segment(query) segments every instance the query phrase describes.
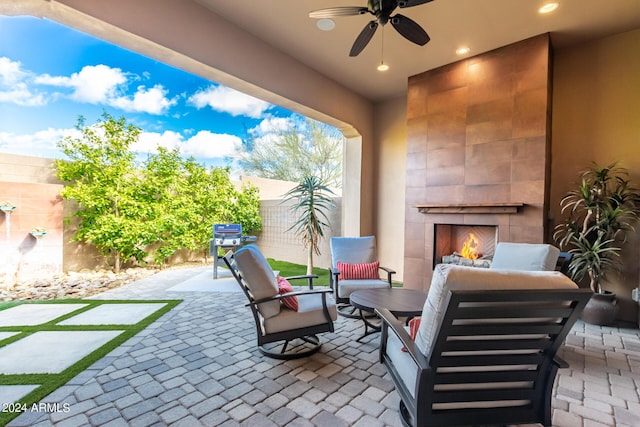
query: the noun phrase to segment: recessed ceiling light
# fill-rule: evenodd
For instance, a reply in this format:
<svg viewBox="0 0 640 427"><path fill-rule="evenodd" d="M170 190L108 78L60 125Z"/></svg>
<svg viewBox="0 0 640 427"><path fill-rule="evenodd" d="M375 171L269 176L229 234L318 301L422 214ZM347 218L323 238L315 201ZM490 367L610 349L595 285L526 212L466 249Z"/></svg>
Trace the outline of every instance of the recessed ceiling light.
<svg viewBox="0 0 640 427"><path fill-rule="evenodd" d="M461 47L457 49L456 50L456 54L460 55L464 55L470 52L470 48L466 47Z"/></svg>
<svg viewBox="0 0 640 427"><path fill-rule="evenodd" d="M550 2L545 4L538 9L539 14L545 14L550 13L554 11L558 8L559 4L556 2Z"/></svg>
<svg viewBox="0 0 640 427"><path fill-rule="evenodd" d="M335 27L335 23L332 19L328 18L321 18L323 19L318 19L317 24L317 26L320 30L325 31L330 31L334 29Z"/></svg>

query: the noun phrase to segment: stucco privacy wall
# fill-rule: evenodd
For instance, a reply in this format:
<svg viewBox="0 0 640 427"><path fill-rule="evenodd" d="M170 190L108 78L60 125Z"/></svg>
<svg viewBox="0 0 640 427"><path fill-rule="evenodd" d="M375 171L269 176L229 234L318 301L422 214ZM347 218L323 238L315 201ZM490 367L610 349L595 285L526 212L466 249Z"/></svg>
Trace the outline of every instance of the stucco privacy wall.
<svg viewBox="0 0 640 427"><path fill-rule="evenodd" d="M580 172L594 161L604 166L614 161L620 161L621 166L627 168L636 187L640 187L640 53L640 29L638 29L569 48L555 50L554 55L553 135L552 144L551 185L551 213L554 224L560 215L559 202L562 196L575 186ZM636 231L630 237L621 254L621 274L613 274L608 277L604 288L616 293L621 307L619 318L634 322L638 321L638 304L631 301L631 289L640 286L640 225L636 224Z"/></svg>
<svg viewBox="0 0 640 427"><path fill-rule="evenodd" d="M358 158L346 157L347 169L343 185L345 197L342 222L344 235L372 234L374 230L372 218L373 189L372 103L221 18L196 2L191 0L57 0L0 0L0 13L11 15L28 15L48 18L166 63L332 125L340 129L348 139L345 155Z"/></svg>
<svg viewBox="0 0 640 427"><path fill-rule="evenodd" d="M10 217L0 212L0 287L37 278L46 278L63 271L76 271L86 268L104 268L105 260L92 246L70 241L75 236L74 221L68 221L73 213L74 205L61 199L60 195L63 185L55 177L51 159L5 154L0 153L0 201L9 200L17 207ZM307 264L307 251L293 231L288 231L296 220L290 205L282 202L282 195L296 183L251 177L243 177L236 185L248 183L258 186L261 195L260 214L263 220L263 231L256 234L259 245L267 257L302 264ZM330 226L320 246L321 255L314 256L314 266L328 269L331 263L329 241L333 235L341 236L341 198L337 196L334 200L335 206L329 213ZM35 226L47 229L47 235L39 239L33 238L29 233ZM184 258L199 260L202 255L199 251L194 257L184 253L177 257L178 262Z"/></svg>
<svg viewBox="0 0 640 427"><path fill-rule="evenodd" d="M12 156L0 154L0 203L9 200L15 208L10 214L0 212L0 286L5 286L38 277L47 277L62 271L63 257L63 203L59 195L62 186L51 174L51 160L24 156ZM33 237L29 232L35 228L44 228L48 234L40 238Z"/></svg>

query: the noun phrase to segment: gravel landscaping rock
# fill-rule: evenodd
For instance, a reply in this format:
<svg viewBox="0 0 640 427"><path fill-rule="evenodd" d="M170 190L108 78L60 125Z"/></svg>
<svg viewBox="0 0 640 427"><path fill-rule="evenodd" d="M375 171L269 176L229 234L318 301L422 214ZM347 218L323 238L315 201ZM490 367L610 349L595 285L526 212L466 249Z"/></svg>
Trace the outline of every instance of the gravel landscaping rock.
<svg viewBox="0 0 640 427"><path fill-rule="evenodd" d="M161 270L150 268L129 268L117 273L105 270L94 271L88 270L59 274L47 279L39 279L23 283L19 283L5 288L0 288L0 301L33 300L46 300L66 298L85 298L111 289L116 288L152 275Z"/></svg>

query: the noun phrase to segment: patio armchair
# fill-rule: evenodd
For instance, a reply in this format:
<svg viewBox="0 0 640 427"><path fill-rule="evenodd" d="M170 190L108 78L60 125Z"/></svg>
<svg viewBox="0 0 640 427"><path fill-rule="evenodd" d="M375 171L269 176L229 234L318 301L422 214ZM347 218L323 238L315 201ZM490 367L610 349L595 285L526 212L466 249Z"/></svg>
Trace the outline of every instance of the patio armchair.
<svg viewBox="0 0 640 427"><path fill-rule="evenodd" d="M330 238L331 266L329 270L330 286L334 293L334 297L339 306L339 314L348 317L357 317L353 314L356 309L349 304L349 297L352 292L359 290L382 288L390 288L392 284L392 276L396 271L379 265L377 256L376 239L374 235L364 237L334 237ZM382 272L383 278L379 277Z"/></svg>
<svg viewBox="0 0 640 427"><path fill-rule="evenodd" d="M283 292L279 288L278 278L257 246L252 244L241 248L234 253L230 251L225 255L224 261L249 301L245 304L251 308L257 333L257 342L260 352L266 356L278 359L295 359L308 356L318 351L322 344L316 334L335 331L333 322L337 319L336 305L332 298L330 289L313 289L313 280L317 275L288 277L286 281L300 279L308 281L309 289L296 291L289 285ZM295 301L293 308L282 303ZM282 343L282 348L278 351L279 344Z"/></svg>
<svg viewBox="0 0 640 427"><path fill-rule="evenodd" d="M569 366L555 354L590 297L592 291L579 288L561 272L504 271L446 265L437 265L414 340L405 326L385 309L376 310L382 321L380 360L386 368L400 396L400 414L404 425L419 426L450 426L536 423L551 426L551 391L558 369Z"/></svg>

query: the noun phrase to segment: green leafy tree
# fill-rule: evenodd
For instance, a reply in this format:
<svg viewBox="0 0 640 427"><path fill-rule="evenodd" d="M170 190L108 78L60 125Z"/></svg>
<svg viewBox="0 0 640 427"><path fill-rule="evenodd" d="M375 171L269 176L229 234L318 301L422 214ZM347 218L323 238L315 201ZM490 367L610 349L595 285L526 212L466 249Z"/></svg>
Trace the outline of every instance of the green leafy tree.
<svg viewBox="0 0 640 427"><path fill-rule="evenodd" d="M330 222L328 218L328 211L335 207L330 195L334 194L330 189L321 183L320 179L313 176L309 176L304 178L298 185L285 194L284 202L293 202L292 211L297 218L294 223L289 229L295 232L302 240L304 245L307 250L307 274L313 274L313 268L314 264L313 259L314 253L320 256L319 244L324 235L324 230L330 226Z"/></svg>
<svg viewBox="0 0 640 427"><path fill-rule="evenodd" d="M58 143L69 160L56 161L58 178L69 183L62 191L63 198L75 200L79 206L75 214L80 219L75 240L92 244L109 260L113 260L114 271L119 271L122 263L131 260L143 263L151 252L155 263L164 264L177 250L204 250L206 258L212 223L221 222L240 222L247 231L260 231L261 225L257 188L248 186L238 191L231 181L228 168L208 168L195 162L193 158L182 159L178 150L168 150L159 146L157 154L151 154L141 165L137 165L130 147L137 139L140 129L126 123L124 118L116 119L105 113L102 122L92 126L86 126L83 117L78 122L79 137L69 137Z"/></svg>
<svg viewBox="0 0 640 427"><path fill-rule="evenodd" d="M241 150L239 164L244 173L266 178L301 182L306 176L315 176L325 185L340 189L342 182L342 157L344 137L336 128L308 118L292 121L289 125L265 135L259 135L254 131L249 132L249 136L243 143Z"/></svg>
<svg viewBox="0 0 640 427"><path fill-rule="evenodd" d="M119 271L122 260L143 257L143 248L153 240L153 233L145 226L150 213L140 194L139 179L135 166L135 158L129 148L137 139L141 129L126 123L124 118L116 119L104 112L101 122L93 126L86 126L83 116L79 118L76 127L80 133L79 137L70 136L63 139L58 145L69 160L56 160L57 178L73 184L65 187L62 191L63 198L76 200L79 206L75 214L80 220L75 240L91 243L106 257L112 259L115 271Z"/></svg>

